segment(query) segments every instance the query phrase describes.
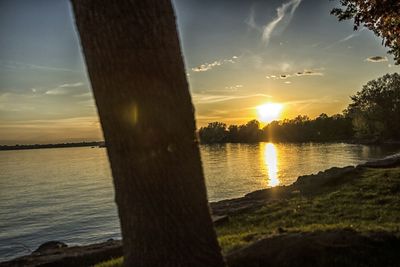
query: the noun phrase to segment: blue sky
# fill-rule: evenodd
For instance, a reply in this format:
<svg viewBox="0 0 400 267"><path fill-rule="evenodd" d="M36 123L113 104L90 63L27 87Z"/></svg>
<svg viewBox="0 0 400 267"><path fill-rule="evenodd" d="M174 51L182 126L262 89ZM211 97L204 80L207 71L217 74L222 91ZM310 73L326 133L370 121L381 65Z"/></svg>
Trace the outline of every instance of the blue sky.
<svg viewBox="0 0 400 267"><path fill-rule="evenodd" d="M282 103L284 108L281 118L292 118L299 114L314 117L323 112L330 114L340 113L349 103L349 96L359 90L363 84L386 73L398 71L391 56L386 54L387 49L381 45L381 40L367 30L353 32L351 22L340 22L328 13L338 1L317 0L252 1L248 0L174 0L190 88L196 109L197 125L201 126L216 120L228 123L243 123L257 117L255 107L267 102ZM0 6L0 144L61 142L102 139L94 104L68 0L2 0ZM379 62L368 58L380 56Z"/></svg>

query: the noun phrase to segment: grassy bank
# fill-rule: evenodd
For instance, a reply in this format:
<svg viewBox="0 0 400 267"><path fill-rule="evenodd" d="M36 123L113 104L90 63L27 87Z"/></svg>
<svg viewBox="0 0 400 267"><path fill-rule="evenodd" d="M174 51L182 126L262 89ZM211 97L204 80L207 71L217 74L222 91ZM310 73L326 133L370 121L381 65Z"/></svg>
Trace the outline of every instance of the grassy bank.
<svg viewBox="0 0 400 267"><path fill-rule="evenodd" d="M308 196L300 194L287 199L272 201L256 211L231 217L229 223L217 228L220 244L225 252L239 248L263 236L277 234L284 232L307 232L311 231L350 228L360 232L373 231L386 231L399 233L400 211L400 168L390 169L365 169L360 172L357 177L349 177L349 183L340 184Z"/></svg>
<svg viewBox="0 0 400 267"><path fill-rule="evenodd" d="M231 215L228 222L217 228L218 239L225 254L245 246L259 239L271 236L278 236L284 233L322 231L335 229L352 229L358 232L384 231L393 233L398 236L400 235L399 223L400 219L400 167L382 169L363 168L340 179L340 183L336 183L306 192L296 191L288 197L267 201L261 208L236 215ZM121 266L122 258L96 265L98 267Z"/></svg>

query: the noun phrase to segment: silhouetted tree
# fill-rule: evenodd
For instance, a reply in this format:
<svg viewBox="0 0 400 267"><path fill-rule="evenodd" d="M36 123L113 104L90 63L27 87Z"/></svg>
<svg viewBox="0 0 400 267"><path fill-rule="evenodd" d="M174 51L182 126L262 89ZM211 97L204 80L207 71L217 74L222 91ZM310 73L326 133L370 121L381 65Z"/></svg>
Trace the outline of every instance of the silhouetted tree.
<svg viewBox="0 0 400 267"><path fill-rule="evenodd" d="M189 92L175 22L175 18L171 2L167 0L72 0L74 12L89 75L106 143L114 181L115 195L119 213L123 240L125 266L225 266L210 216L198 146L195 136L194 111Z"/></svg>
<svg viewBox="0 0 400 267"><path fill-rule="evenodd" d="M334 8L330 13L337 16L340 21L350 19L354 19L354 30L357 30L362 24L366 27L374 32L378 36L382 37L384 45L390 48L389 53L393 54L397 65L400 64L400 21L399 17L400 11L400 0L339 0L344 9L340 8Z"/></svg>
<svg viewBox="0 0 400 267"><path fill-rule="evenodd" d="M205 143L238 142L247 143L267 141L288 142L309 142L313 141L318 142L344 141L353 139L353 129L351 117L340 114L336 114L330 117L324 113L312 120L307 116L300 115L293 119L286 119L282 121L274 121L265 126L263 129L259 129L260 125L257 120L253 120L243 125L230 125L227 132L225 123L212 123L208 126L199 130L201 142Z"/></svg>
<svg viewBox="0 0 400 267"><path fill-rule="evenodd" d="M354 129L357 137L364 138L381 140L390 139L400 139L400 75L396 73L392 74L387 74L375 80L369 82L363 86L362 90L351 96L352 102L349 106L346 112L353 120Z"/></svg>
<svg viewBox="0 0 400 267"><path fill-rule="evenodd" d="M260 129L260 123L256 120L252 120L243 125L239 126L238 131L238 137L241 142L246 142L250 143L255 142L259 142L262 136L262 132Z"/></svg>
<svg viewBox="0 0 400 267"><path fill-rule="evenodd" d="M213 123L209 123L207 127L204 127L199 130L199 136L201 141L205 143L223 143L227 141L227 136L226 125L225 123L217 122L211 122Z"/></svg>
<svg viewBox="0 0 400 267"><path fill-rule="evenodd" d="M231 142L235 143L240 141L239 138L238 134L239 130L238 126L236 125L230 125L228 128L228 134L227 139Z"/></svg>

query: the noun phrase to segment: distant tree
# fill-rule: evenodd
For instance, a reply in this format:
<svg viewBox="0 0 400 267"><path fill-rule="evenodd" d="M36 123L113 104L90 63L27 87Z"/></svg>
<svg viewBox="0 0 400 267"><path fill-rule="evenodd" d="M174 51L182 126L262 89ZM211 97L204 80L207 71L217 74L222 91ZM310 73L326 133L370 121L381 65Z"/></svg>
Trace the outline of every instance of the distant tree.
<svg viewBox="0 0 400 267"><path fill-rule="evenodd" d="M375 80L368 82L361 90L351 97L352 102L346 110L346 114L352 118L355 132L357 137L361 138L378 139L400 139L400 75L396 73L392 74L387 74Z"/></svg>
<svg viewBox="0 0 400 267"><path fill-rule="evenodd" d="M308 142L313 141L317 142L338 141L349 140L353 138L351 119L340 114L337 114L330 117L327 114L323 113L315 119L311 120L309 117L300 115L293 119L286 119L282 121L273 121L262 129L266 137L267 136L269 141L298 142Z"/></svg>
<svg viewBox="0 0 400 267"><path fill-rule="evenodd" d="M378 36L382 37L384 45L390 48L389 53L393 54L397 65L400 64L400 0L340 0L341 5L345 8L334 8L330 13L338 17L339 21L351 19L354 19L354 30L356 30L362 25L371 30Z"/></svg>
<svg viewBox="0 0 400 267"><path fill-rule="evenodd" d="M273 121L265 126L263 129L260 129L260 124L257 120L253 120L241 125L230 125L226 131L226 124L219 122L210 123L207 127L202 127L199 131L199 136L202 143L218 143L233 142L250 143L267 141L296 142L309 142L313 141L317 142L338 141L350 140L354 137L351 117L340 114L336 114L331 117L324 113L319 116L312 120L308 116L300 115L292 119L285 119L282 121Z"/></svg>
<svg viewBox="0 0 400 267"><path fill-rule="evenodd" d="M262 132L260 129L260 123L256 120L252 120L243 125L239 126L238 132L238 136L242 143L243 142L249 142L247 143L257 142L261 141L262 137Z"/></svg>
<svg viewBox="0 0 400 267"><path fill-rule="evenodd" d="M332 116L331 117L331 123L327 128L329 129L330 133L330 138L333 139L342 140L346 140L353 139L354 135L354 133L352 125L352 119L348 116L344 114L336 114Z"/></svg>
<svg viewBox="0 0 400 267"><path fill-rule="evenodd" d="M209 210L203 173L195 131L194 111L188 87L179 41L172 4L170 0L72 0L73 8L88 71L105 139L112 172L123 240L124 266L225 266L217 240Z"/></svg>
<svg viewBox="0 0 400 267"><path fill-rule="evenodd" d="M321 121L329 119L329 117L326 113L322 113L315 119L318 120L323 120Z"/></svg>
<svg viewBox="0 0 400 267"><path fill-rule="evenodd" d="M234 142L239 142L238 129L239 129L237 125L230 125L228 128L228 135L227 139L231 142L236 143Z"/></svg>
<svg viewBox="0 0 400 267"><path fill-rule="evenodd" d="M199 135L201 142L206 143L223 143L227 141L227 135L228 133L226 129L227 125L225 123L217 122L211 122L213 123L209 123L207 127L201 127L199 131Z"/></svg>
<svg viewBox="0 0 400 267"><path fill-rule="evenodd" d="M295 117L293 121L295 122L293 123L300 124L304 124L310 121L310 118L306 115L297 115L299 116Z"/></svg>
<svg viewBox="0 0 400 267"><path fill-rule="evenodd" d="M282 134L280 130L281 128L282 123L279 121L277 121L275 120L266 125L262 130L263 134L264 137L265 135L266 140L270 141L270 142L274 141L278 141L280 138L281 140L279 141L284 141L282 138Z"/></svg>

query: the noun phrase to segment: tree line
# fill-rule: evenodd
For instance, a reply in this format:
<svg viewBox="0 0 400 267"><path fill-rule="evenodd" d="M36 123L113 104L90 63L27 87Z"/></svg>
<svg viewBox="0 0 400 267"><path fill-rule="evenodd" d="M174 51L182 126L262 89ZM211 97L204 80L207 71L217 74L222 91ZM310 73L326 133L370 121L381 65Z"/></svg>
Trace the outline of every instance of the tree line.
<svg viewBox="0 0 400 267"><path fill-rule="evenodd" d="M280 121L274 121L260 129L260 123L256 120L252 120L242 125L231 125L227 127L226 123L216 122L209 123L207 127L201 127L198 134L201 143L220 143L231 142L233 143L242 142L246 143L268 141L283 142L305 142L309 141L322 142L345 140L353 139L353 129L351 119L341 114L330 116L323 113L315 119L311 119L307 116L300 115L293 119L287 119Z"/></svg>
<svg viewBox="0 0 400 267"><path fill-rule="evenodd" d="M47 144L26 144L6 145L0 145L0 150L19 150L34 149L55 148L60 148L81 147L85 147L89 146L94 147L101 147L105 146L105 145L104 141L90 141L92 142L87 142L67 143Z"/></svg>
<svg viewBox="0 0 400 267"><path fill-rule="evenodd" d="M346 141L355 140L374 142L400 139L400 75L396 73L385 75L364 85L361 91L350 97L352 101L342 114L336 114L332 116L323 113L314 119L300 115L293 119L287 119L280 121L273 121L261 129L258 120L252 120L242 125L232 125L228 126L224 123L220 122L213 122L199 129L198 134L201 143L251 142L269 141L286 142L307 142L311 141L318 142Z"/></svg>

